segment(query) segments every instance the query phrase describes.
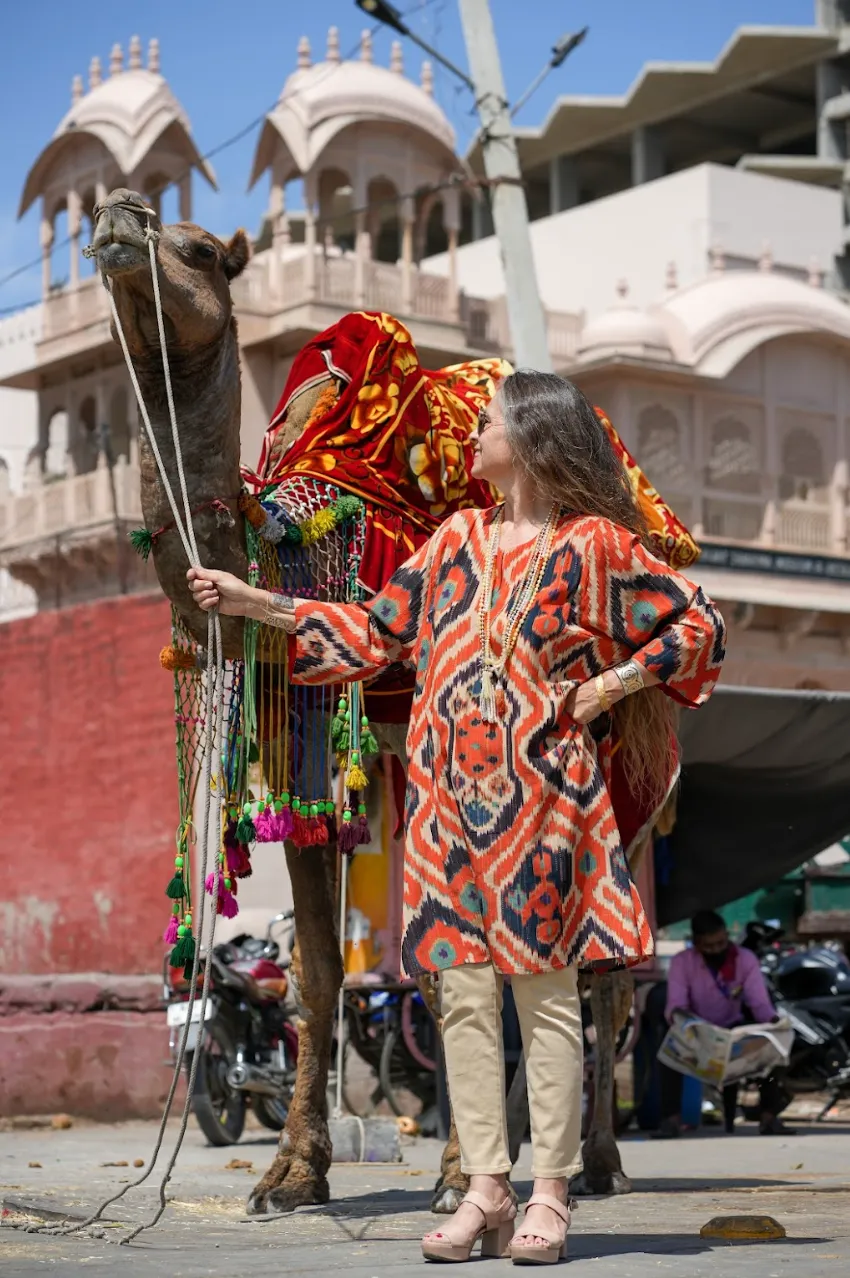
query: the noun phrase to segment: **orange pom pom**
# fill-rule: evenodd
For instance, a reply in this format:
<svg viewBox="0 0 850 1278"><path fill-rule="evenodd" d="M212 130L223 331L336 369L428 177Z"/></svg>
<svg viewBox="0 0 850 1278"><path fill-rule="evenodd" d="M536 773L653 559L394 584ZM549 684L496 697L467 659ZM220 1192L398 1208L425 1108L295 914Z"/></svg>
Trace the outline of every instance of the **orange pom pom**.
<svg viewBox="0 0 850 1278"><path fill-rule="evenodd" d="M319 421L333 408L337 401L338 395L335 383L330 382L321 392L315 403L308 419L303 429L307 431Z"/></svg>
<svg viewBox="0 0 850 1278"><path fill-rule="evenodd" d="M170 646L165 646L160 653L160 663L164 669L172 671L194 669L196 665L195 656L191 651Z"/></svg>

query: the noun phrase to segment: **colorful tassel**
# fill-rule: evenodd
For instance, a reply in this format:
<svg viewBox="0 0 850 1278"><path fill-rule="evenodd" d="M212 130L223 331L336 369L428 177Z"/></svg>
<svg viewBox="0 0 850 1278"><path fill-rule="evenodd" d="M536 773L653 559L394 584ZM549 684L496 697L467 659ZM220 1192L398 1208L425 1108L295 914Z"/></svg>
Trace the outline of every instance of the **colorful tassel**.
<svg viewBox="0 0 850 1278"><path fill-rule="evenodd" d="M182 967L189 970L189 974L191 978L191 966L194 962L195 952L195 942L191 929L191 921L183 921L185 923L178 926L178 938L169 958L170 966L175 968ZM192 916L186 916L187 920Z"/></svg>
<svg viewBox="0 0 850 1278"><path fill-rule="evenodd" d="M138 528L130 531L129 535L129 539L134 550L141 556L144 561L147 561L153 548L154 542L153 534L145 528Z"/></svg>
<svg viewBox="0 0 850 1278"><path fill-rule="evenodd" d="M190 670L195 669L197 665L194 653L188 650L166 645L161 651L159 657L161 666L168 671Z"/></svg>
<svg viewBox="0 0 850 1278"><path fill-rule="evenodd" d="M236 826L235 835L237 841L241 844L246 845L252 843L256 840L256 831L254 823L250 815L250 808L246 804L245 808L239 818Z"/></svg>
<svg viewBox="0 0 850 1278"><path fill-rule="evenodd" d="M357 841L357 845L365 845L371 843L372 839L371 833L366 813L366 805L361 803L358 807L358 821L356 829Z"/></svg>
<svg viewBox="0 0 850 1278"><path fill-rule="evenodd" d="M352 753L352 764L346 775L346 785L349 790L355 792L359 792L367 788L368 782L368 778L359 763L357 752Z"/></svg>
<svg viewBox="0 0 850 1278"><path fill-rule="evenodd" d="M363 508L363 504L360 499L353 495L349 494L342 494L334 504L337 521L341 522L359 515Z"/></svg>
<svg viewBox="0 0 850 1278"><path fill-rule="evenodd" d="M238 498L238 506L248 522L255 529L261 529L267 521L266 513L257 498L251 494L243 491Z"/></svg>
<svg viewBox="0 0 850 1278"><path fill-rule="evenodd" d="M338 848L341 854L350 855L354 852L357 845L357 832L351 821L351 812L345 811L343 818L343 823L339 830L338 839Z"/></svg>
<svg viewBox="0 0 850 1278"><path fill-rule="evenodd" d="M252 864L245 846L237 842L233 844L228 844L226 848L226 863L228 872L235 878L246 878L252 875Z"/></svg>
<svg viewBox="0 0 850 1278"><path fill-rule="evenodd" d="M294 826L292 810L288 803L284 803L280 810L275 813L274 823L274 827L276 831L276 841L283 842L292 836Z"/></svg>
<svg viewBox="0 0 850 1278"><path fill-rule="evenodd" d="M264 843L276 841L276 832L274 826L274 809L270 806L266 806L256 817L254 821L256 843L262 842Z"/></svg>
<svg viewBox="0 0 850 1278"><path fill-rule="evenodd" d="M173 946L178 941L178 926L179 928L178 917L179 911L175 911L172 915L166 928L163 934L163 942L167 945Z"/></svg>
<svg viewBox="0 0 850 1278"><path fill-rule="evenodd" d="M175 872L172 878L167 885L165 891L166 896L173 900L179 900L183 899L187 896L185 882L183 876L183 857L178 857L175 861Z"/></svg>
<svg viewBox="0 0 850 1278"><path fill-rule="evenodd" d="M337 522L336 515L333 509L329 507L321 510L301 523L302 545L310 545L320 540L335 528Z"/></svg>

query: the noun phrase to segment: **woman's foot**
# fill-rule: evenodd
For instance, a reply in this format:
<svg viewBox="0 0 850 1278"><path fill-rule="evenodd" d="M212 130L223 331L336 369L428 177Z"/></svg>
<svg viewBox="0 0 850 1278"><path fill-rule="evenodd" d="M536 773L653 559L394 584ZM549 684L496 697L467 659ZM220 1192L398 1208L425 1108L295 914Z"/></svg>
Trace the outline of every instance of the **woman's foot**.
<svg viewBox="0 0 850 1278"><path fill-rule="evenodd" d="M501 1176L471 1176L469 1193L446 1225L428 1233L423 1239L423 1250L426 1255L450 1248L459 1253L456 1257L447 1255L440 1257L445 1259L464 1258L460 1253L466 1252L467 1257L480 1234L496 1229L497 1223L508 1227L517 1212L511 1200L506 1177Z"/></svg>
<svg viewBox="0 0 850 1278"><path fill-rule="evenodd" d="M512 1245L512 1252L515 1256L523 1247L544 1248L551 1245L553 1239L566 1237L567 1224L562 1213L542 1202L534 1202L535 1197L554 1199L569 1213L569 1201L568 1182L566 1178L550 1179L536 1178L534 1184L533 1192L521 1228L521 1232L517 1234Z"/></svg>

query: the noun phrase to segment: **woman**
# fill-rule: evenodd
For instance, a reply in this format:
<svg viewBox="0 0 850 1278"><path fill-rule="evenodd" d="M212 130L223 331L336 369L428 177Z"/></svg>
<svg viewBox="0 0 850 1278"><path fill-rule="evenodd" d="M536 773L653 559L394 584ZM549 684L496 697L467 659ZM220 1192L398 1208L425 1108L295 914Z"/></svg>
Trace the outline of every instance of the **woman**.
<svg viewBox="0 0 850 1278"><path fill-rule="evenodd" d="M409 975L440 972L444 1049L453 1108L470 1192L451 1222L422 1241L425 1258L464 1261L480 1236L483 1256L508 1254L518 1263L551 1263L566 1253L569 1177L580 1168L582 1037L577 985L578 967L603 969L637 964L652 953L651 931L630 877L609 794L612 755L619 747L630 786L661 805L674 781L676 765L670 698L687 707L703 704L714 686L724 654L723 620L700 590L650 554L625 474L594 411L574 385L554 375L520 370L507 378L479 420L472 473L505 494L501 506L453 514L368 605L334 605L274 597L223 573L192 569L189 579L199 607L250 616L291 630L291 678L302 683L335 683L369 677L392 662L410 662L417 672L408 746L403 964ZM535 1182L521 1231L507 1184L508 1155L500 1010L504 975L511 976L526 1056Z"/></svg>

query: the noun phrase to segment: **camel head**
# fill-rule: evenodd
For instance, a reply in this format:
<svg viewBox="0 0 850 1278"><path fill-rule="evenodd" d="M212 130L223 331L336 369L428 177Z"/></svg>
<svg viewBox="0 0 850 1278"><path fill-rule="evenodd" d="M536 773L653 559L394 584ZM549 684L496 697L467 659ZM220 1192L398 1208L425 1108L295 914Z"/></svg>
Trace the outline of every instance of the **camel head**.
<svg viewBox="0 0 850 1278"><path fill-rule="evenodd" d="M139 355L159 349L147 234L153 235L168 346L189 354L215 345L228 331L232 321L230 282L244 270L251 252L245 231L239 229L226 244L197 225L188 222L165 226L139 193L120 188L111 192L94 210L95 231L92 246L100 273L111 287L130 352Z"/></svg>
<svg viewBox="0 0 850 1278"><path fill-rule="evenodd" d="M177 476L154 297L149 246L153 239L172 389L189 498L202 563L246 577L244 517L237 505L241 487L239 435L241 410L239 351L229 283L246 267L250 252L247 236L239 229L227 244L190 222L165 226L138 193L117 188L94 211L95 230L92 251L106 286L110 289L165 467L174 484ZM146 528L157 535L153 549L154 564L161 586L199 642L206 637L206 619L194 605L187 587L185 554L173 525L172 513L144 430L139 439L141 502ZM241 656L243 624L240 618L222 618L226 655Z"/></svg>

